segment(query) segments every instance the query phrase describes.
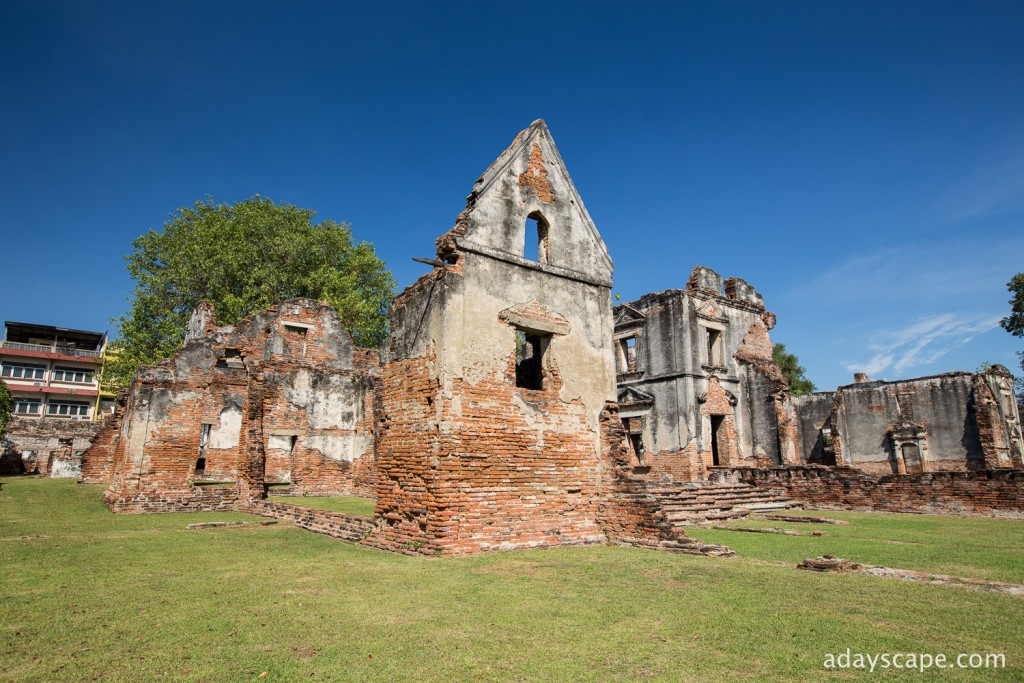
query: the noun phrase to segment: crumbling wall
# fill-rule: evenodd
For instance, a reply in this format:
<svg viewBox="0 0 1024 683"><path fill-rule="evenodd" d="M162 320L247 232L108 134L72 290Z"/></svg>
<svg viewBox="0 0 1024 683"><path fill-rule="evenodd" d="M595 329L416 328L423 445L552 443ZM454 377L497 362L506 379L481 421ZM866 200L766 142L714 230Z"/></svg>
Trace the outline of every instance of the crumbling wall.
<svg viewBox="0 0 1024 683"><path fill-rule="evenodd" d="M879 476L866 473L856 468L812 467L791 466L786 468L735 470L741 482L767 489L783 488L788 496L817 509L830 509L944 514L1024 519L1024 472L1017 470L950 471L900 475L890 474Z"/></svg>
<svg viewBox="0 0 1024 683"><path fill-rule="evenodd" d="M538 121L521 134L478 181L454 228L438 240L436 268L397 298L392 308L391 335L382 352L382 390L376 514L381 522L364 542L384 548L425 553L454 553L605 541L599 506L603 497L601 414L615 393L611 350L610 258L566 172L544 124Z"/></svg>
<svg viewBox="0 0 1024 683"><path fill-rule="evenodd" d="M872 381L861 375L855 383L830 392L792 398L803 461L810 464L847 465L875 475L1013 468L1020 468L1020 422L1012 392L1012 377L1001 365L992 370L977 374L958 372L892 382ZM910 443L914 464L905 462L903 447Z"/></svg>
<svg viewBox="0 0 1024 683"><path fill-rule="evenodd" d="M7 426L3 439L0 443L0 474L34 474L56 478L73 478L78 476L82 466L81 462L82 454L92 443L101 427L101 423L89 420L76 420L57 418L27 418L12 416Z"/></svg>
<svg viewBox="0 0 1024 683"><path fill-rule="evenodd" d="M723 283L719 273L699 265L692 270L685 290L665 290L615 308L615 341L619 345L618 400L628 402L635 391L650 399L625 413L645 420L643 437L644 463L636 462L635 472L653 480L697 481L706 478L708 468L789 462L796 459L796 428L784 406L789 388L772 358L769 332L776 318L765 310L762 296L741 278L730 278ZM624 367L627 344L632 345L635 361Z"/></svg>
<svg viewBox="0 0 1024 683"><path fill-rule="evenodd" d="M264 483L286 483L292 493L365 493L371 490L373 413L366 415L367 401L372 407L373 365L364 352L359 355L359 370L354 367L355 348L332 308L311 300L293 298L245 319L235 326L212 328L212 311L199 311L190 325L190 339L179 353L155 366L141 368L129 390L118 436L108 438L114 449L114 467L105 501L115 511L166 511L217 508L263 495Z"/></svg>
<svg viewBox="0 0 1024 683"><path fill-rule="evenodd" d="M125 389L116 394L113 414L105 416L98 432L91 445L82 454L82 464L80 480L83 483L110 483L113 475L115 454L124 416L124 410L128 397L128 393Z"/></svg>

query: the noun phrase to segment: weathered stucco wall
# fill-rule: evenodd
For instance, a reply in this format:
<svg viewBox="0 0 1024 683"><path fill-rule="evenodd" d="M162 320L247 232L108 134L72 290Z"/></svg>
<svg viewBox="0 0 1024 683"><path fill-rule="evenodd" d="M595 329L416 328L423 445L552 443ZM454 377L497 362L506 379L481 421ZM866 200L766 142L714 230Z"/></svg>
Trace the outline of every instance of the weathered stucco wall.
<svg viewBox="0 0 1024 683"><path fill-rule="evenodd" d="M761 296L747 283L734 277L724 283L716 272L698 265L692 272L686 290L669 290L649 295L615 308L616 355L619 363L618 394L623 416L642 420L643 463L634 451L639 473L645 469L651 479L701 480L710 466L783 463L777 404L785 397L787 386L771 357L770 327L774 325L774 316L765 310Z"/></svg>
<svg viewBox="0 0 1024 683"><path fill-rule="evenodd" d="M370 355L357 351L332 308L311 300L293 298L245 319L235 326L212 327L212 312L201 306L190 324L189 339L181 351L156 366L141 368L129 390L117 438L109 438L114 450L111 485L104 500L117 511L194 509L209 500L209 482L244 483L247 491L261 491L265 482L285 484L289 493L370 493L373 488L373 389L377 367ZM253 438L261 440L254 450Z"/></svg>
<svg viewBox="0 0 1024 683"><path fill-rule="evenodd" d="M389 549L448 553L604 541L598 505L603 494L601 414L616 391L611 349L610 258L568 176L543 121L533 123L479 179L454 229L437 240L439 265L397 299L392 310L392 336L382 352L383 380L381 441L378 450L378 516L384 521L367 541ZM517 377L517 353L521 371L539 355L541 369L534 387ZM538 344L531 362L522 358L531 336ZM517 330L525 336L517 350Z"/></svg>
<svg viewBox="0 0 1024 683"><path fill-rule="evenodd" d="M56 478L74 478L79 476L82 466L82 453L87 450L95 439L102 426L100 422L88 420L73 420L57 418L24 418L12 416L0 443L0 474L35 474Z"/></svg>
<svg viewBox="0 0 1024 683"><path fill-rule="evenodd" d="M976 374L960 372L893 382L865 381L840 387L837 391L792 398L792 408L797 420L803 460L811 464L847 465L869 473L878 474L996 469L1021 466L1020 420L1012 393L1012 378L1004 368L997 366L988 372ZM913 461L906 462L904 444L911 444Z"/></svg>

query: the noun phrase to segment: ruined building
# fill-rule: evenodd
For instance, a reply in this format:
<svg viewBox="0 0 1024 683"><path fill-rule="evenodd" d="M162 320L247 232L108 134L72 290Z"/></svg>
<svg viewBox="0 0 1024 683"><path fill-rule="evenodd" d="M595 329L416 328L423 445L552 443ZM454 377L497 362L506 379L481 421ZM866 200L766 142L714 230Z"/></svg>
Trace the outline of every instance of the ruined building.
<svg viewBox="0 0 1024 683"><path fill-rule="evenodd" d="M769 332L776 321L753 286L698 265L682 290L669 290L611 307L612 261L542 120L522 132L476 182L454 227L437 239L432 269L394 300L388 337L379 353L356 348L329 306L302 299L285 301L229 327L217 327L214 310L201 305L192 316L184 347L171 358L141 370L119 400L115 422L85 455L83 479L112 482L104 500L116 512L237 509L294 520L299 526L385 549L420 554L460 554L502 549L610 542L710 554L731 552L686 538L685 525L797 504L864 506L880 491L906 509L965 510L974 499L979 513L1024 507L1020 425L1006 369L892 383L864 383L794 400L773 356ZM265 500L267 491L311 495L354 494L377 499L372 520ZM963 470L935 485L935 471ZM887 471L900 482L876 480Z"/></svg>
<svg viewBox="0 0 1024 683"><path fill-rule="evenodd" d="M410 545L446 553L606 541L606 529L621 522L624 536L643 535L636 522L610 520L627 501L616 494L615 472L624 442L614 414L615 370L612 358L611 259L571 180L543 120L535 122L479 177L454 228L437 240L437 265L394 301L390 336L382 351L382 419L378 452L377 515L383 525L377 536L383 546ZM649 511L633 510L650 527Z"/></svg>
<svg viewBox="0 0 1024 683"><path fill-rule="evenodd" d="M794 462L798 458L786 436L792 430L783 408L789 389L773 359L769 332L776 320L766 309L761 295L740 278L730 278L723 283L720 274L699 265L692 271L685 290L668 290L616 307L614 332L619 405L637 472L654 479L706 480L709 469L742 466L770 466Z"/></svg>
<svg viewBox="0 0 1024 683"><path fill-rule="evenodd" d="M117 433L101 434L96 445L85 454L85 470L92 480L111 480L104 502L115 511L151 511L225 509L251 497L263 497L266 485L279 485L295 493L373 495L373 431L376 364L374 356L356 348L331 307L308 299L291 299L244 319L234 326L216 327L213 309L200 306L193 315L184 347L172 357L139 371L127 393Z"/></svg>
<svg viewBox="0 0 1024 683"><path fill-rule="evenodd" d="M889 382L871 381L863 374L858 374L856 383L835 390L792 398L792 411L796 423L800 449L806 463L855 468L867 474L910 474L930 472L1020 468L1022 453L1021 423L1013 387L1013 377L1005 367L996 365L981 373L953 372L935 376Z"/></svg>

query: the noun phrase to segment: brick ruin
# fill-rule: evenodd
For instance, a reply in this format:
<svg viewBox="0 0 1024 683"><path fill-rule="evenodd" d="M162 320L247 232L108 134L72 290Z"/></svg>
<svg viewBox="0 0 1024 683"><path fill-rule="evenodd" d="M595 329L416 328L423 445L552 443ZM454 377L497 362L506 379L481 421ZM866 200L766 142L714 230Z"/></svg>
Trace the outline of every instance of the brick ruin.
<svg viewBox="0 0 1024 683"><path fill-rule="evenodd" d="M81 474L81 458L84 451L89 448L103 424L90 420L72 420L56 418L24 418L12 416L0 442L0 474L30 474L55 478L78 478Z"/></svg>
<svg viewBox="0 0 1024 683"><path fill-rule="evenodd" d="M152 512L226 508L262 495L267 488L308 495L373 495L375 473L373 443L375 389L378 375L375 355L356 348L331 307L308 299L291 299L246 318L234 326L216 327L213 309L202 305L193 315L184 347L170 358L139 370L124 399L119 422L100 434L95 445L84 456L87 480L110 481L104 500L112 510L124 512Z"/></svg>
<svg viewBox="0 0 1024 683"><path fill-rule="evenodd" d="M729 549L701 545L684 534L687 524L794 504L790 497L814 505L833 493L793 473L827 469L831 481L886 475L904 478L899 486L859 483L860 491L899 491L908 502L931 486L949 505L922 503L922 509L953 511L980 486L985 473L1021 467L1020 424L1008 371L998 366L980 375L961 373L890 383L863 383L795 399L771 354L774 317L751 285L696 266L683 289L660 292L611 307L612 262L542 120L525 129L476 182L454 227L436 240L432 269L396 298L390 313L390 335L379 352L356 348L329 306L303 299L285 301L229 327L217 327L213 308L201 305L191 317L184 347L171 358L141 370L118 400L115 418L84 455L82 481L110 482L104 501L117 513L236 509L289 519L305 528L397 552L445 555L530 547L609 542L719 555ZM266 492L298 495L360 495L377 500L372 520L265 501ZM1023 479L998 476L985 509L1019 508ZM918 482L907 477L938 471L977 471L977 476Z"/></svg>
<svg viewBox="0 0 1024 683"><path fill-rule="evenodd" d="M391 312L391 335L382 350L382 418L378 448L377 516L382 522L368 542L390 549L413 547L428 552L463 553L485 550L605 542L608 537L652 544L686 542L654 518L657 512L636 504L628 483L619 479L624 443L615 403L615 373L612 361L611 258L564 166L546 126L540 120L521 133L476 182L456 226L437 240L434 268L396 299Z"/></svg>

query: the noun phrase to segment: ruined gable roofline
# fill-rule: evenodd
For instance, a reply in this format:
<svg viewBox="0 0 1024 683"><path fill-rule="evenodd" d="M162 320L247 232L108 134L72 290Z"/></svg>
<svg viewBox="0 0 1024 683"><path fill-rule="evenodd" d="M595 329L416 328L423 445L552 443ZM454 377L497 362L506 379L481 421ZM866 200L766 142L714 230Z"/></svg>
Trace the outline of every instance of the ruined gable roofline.
<svg viewBox="0 0 1024 683"><path fill-rule="evenodd" d="M708 290L683 290L674 288L652 293L644 294L639 299L618 305L613 309L616 315L622 306L628 306L639 311L651 306L690 296L696 299L708 299L720 302L724 305L758 314L766 312L766 307L762 304L731 298L722 293L718 293Z"/></svg>
<svg viewBox="0 0 1024 683"><path fill-rule="evenodd" d="M467 202L467 208L471 208L476 198L498 179L515 159L519 150L529 145L544 134L548 139L555 159L551 159L566 185L570 190L572 203L580 213L587 228L592 234L601 252L601 256L609 270L613 270L613 263L605 242L598 232L590 215L569 174L552 136L543 119L536 119L530 126L519 133L513 141L476 181Z"/></svg>
<svg viewBox="0 0 1024 683"><path fill-rule="evenodd" d="M211 351L216 347L229 344L236 335L245 336L258 333L260 329L272 321L281 317L281 311L285 306L294 305L311 310L315 310L319 313L325 309L331 311L338 320L338 331L348 338L354 352L365 351L356 345L348 332L341 323L336 310L328 303L305 297L293 297L278 302L262 310L249 314L235 324L213 327L207 336L186 338L182 346L170 356L150 365L140 365L128 387L130 387L144 377L148 382L168 380L161 372L173 368L177 359L184 353L204 348ZM207 309L215 315L215 308L210 304Z"/></svg>
<svg viewBox="0 0 1024 683"><path fill-rule="evenodd" d="M983 373L974 373L966 371L951 371L932 375L894 380L869 380L868 382L854 383L841 385L836 389L844 389L852 387L865 386L893 385L904 384L935 379L966 377L972 377L978 374L985 374Z"/></svg>

